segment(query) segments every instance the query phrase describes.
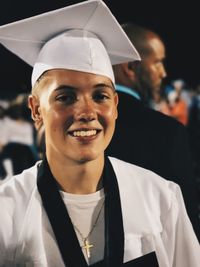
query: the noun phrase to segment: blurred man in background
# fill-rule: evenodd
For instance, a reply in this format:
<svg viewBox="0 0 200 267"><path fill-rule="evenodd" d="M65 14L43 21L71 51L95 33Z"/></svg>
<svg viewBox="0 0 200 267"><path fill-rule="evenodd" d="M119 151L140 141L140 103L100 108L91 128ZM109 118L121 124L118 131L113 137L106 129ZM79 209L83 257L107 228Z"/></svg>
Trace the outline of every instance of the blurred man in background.
<svg viewBox="0 0 200 267"><path fill-rule="evenodd" d="M116 82L116 86L119 96L119 103L118 107L119 115L117 121L115 134L107 150L108 154L149 169L157 173L167 179L177 182L181 187L189 216L199 239L200 239L200 224L198 208L198 200L195 181L192 168L192 163L187 131L185 127L174 119L161 113L146 107L153 97L153 93L160 92L163 80L167 74L163 62L165 58L165 46L160 36L156 33L150 30L131 23L125 23L122 26L129 38L135 46L141 57L141 62L128 62L113 66Z"/></svg>

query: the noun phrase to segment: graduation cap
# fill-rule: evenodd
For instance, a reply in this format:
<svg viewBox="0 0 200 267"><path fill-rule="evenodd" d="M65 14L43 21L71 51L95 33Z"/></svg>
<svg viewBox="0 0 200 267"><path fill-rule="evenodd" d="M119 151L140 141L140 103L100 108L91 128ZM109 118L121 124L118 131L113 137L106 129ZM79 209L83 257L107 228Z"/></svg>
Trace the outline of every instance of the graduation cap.
<svg viewBox="0 0 200 267"><path fill-rule="evenodd" d="M15 22L0 26L0 42L9 50L33 67L32 78L32 86L42 74L48 70L61 68L82 71L107 76L114 82L114 77L112 65L118 64L129 61L140 60L140 56L120 25L104 2L100 0L90 0L55 10Z"/></svg>

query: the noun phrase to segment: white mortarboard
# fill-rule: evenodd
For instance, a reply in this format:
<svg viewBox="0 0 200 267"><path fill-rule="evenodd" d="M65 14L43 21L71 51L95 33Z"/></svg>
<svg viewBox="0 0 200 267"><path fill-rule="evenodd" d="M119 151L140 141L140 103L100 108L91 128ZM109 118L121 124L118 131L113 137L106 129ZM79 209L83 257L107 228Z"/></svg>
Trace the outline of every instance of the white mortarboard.
<svg viewBox="0 0 200 267"><path fill-rule="evenodd" d="M112 69L112 65L118 64L129 61L140 60L140 56L131 42L109 9L102 0L89 0L83 2L62 8L25 19L5 25L0 26L0 42L9 50L33 67L32 80L32 86L41 75L41 74L48 70L61 68L82 71L107 76L114 82L114 75Z"/></svg>

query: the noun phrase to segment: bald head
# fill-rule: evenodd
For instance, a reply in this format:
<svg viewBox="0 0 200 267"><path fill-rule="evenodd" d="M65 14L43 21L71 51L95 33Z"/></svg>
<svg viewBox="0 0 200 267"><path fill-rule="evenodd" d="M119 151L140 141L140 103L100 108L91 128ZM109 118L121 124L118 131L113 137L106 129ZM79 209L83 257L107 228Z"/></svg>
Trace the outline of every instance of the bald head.
<svg viewBox="0 0 200 267"><path fill-rule="evenodd" d="M142 59L147 56L151 53L153 52L151 46L149 45L149 41L152 39L159 39L162 43L162 41L159 35L156 33L144 27L140 26L137 25L133 23L128 22L121 25L124 30L128 36L131 41L134 45L139 53Z"/></svg>
<svg viewBox="0 0 200 267"><path fill-rule="evenodd" d="M139 53L142 60L140 61L134 61L128 62L114 66L113 67L116 83L127 87L131 88L139 93L141 97L145 102L149 102L149 101L155 93L160 92L162 81L166 77L166 73L163 62L165 58L165 46L159 35L151 30L145 28L131 23L126 23L121 26Z"/></svg>

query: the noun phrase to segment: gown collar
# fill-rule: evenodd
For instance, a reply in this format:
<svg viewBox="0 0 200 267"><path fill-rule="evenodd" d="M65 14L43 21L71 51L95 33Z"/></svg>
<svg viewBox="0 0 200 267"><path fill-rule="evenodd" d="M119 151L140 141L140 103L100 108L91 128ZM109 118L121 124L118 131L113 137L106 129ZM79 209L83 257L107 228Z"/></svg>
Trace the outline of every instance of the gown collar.
<svg viewBox="0 0 200 267"><path fill-rule="evenodd" d="M86 267L88 266L81 249L74 229L68 213L59 191L57 183L51 172L46 158L45 157L38 169L37 182L38 190L41 196L43 206L46 212L56 238L57 244L61 254L63 261L67 267ZM105 163L103 173L103 183L105 194L105 235L104 258L103 260L92 265L94 267L120 267L123 265L124 249L124 232L120 197L118 185L115 173L108 157L105 157Z"/></svg>
<svg viewBox="0 0 200 267"><path fill-rule="evenodd" d="M138 92L137 92L132 88L127 87L122 85L116 84L115 87L116 87L116 91L125 93L132 96L138 100L141 100L141 98Z"/></svg>

